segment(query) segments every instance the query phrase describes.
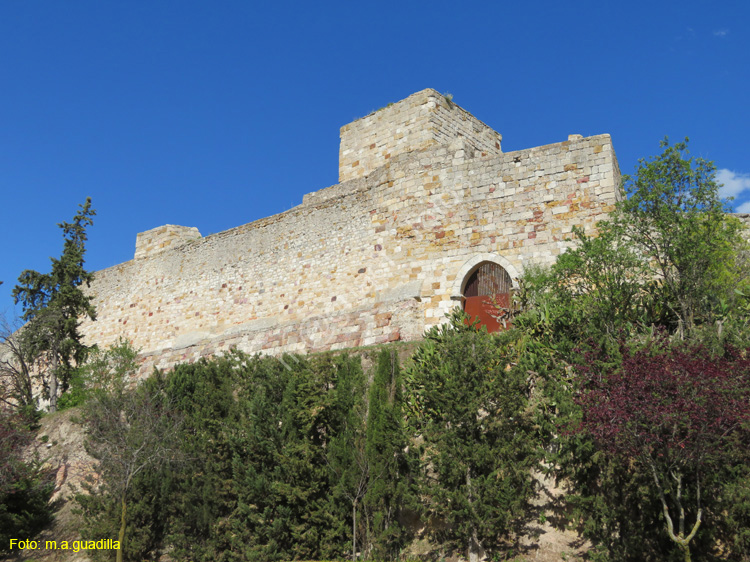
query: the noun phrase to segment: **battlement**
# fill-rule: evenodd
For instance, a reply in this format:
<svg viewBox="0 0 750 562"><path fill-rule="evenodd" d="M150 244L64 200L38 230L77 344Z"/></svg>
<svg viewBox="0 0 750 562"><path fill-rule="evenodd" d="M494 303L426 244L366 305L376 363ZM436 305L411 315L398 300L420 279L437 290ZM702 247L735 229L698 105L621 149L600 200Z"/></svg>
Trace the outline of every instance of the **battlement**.
<svg viewBox="0 0 750 562"><path fill-rule="evenodd" d="M435 90L429 88L414 94L403 100L385 107L342 127L340 132L339 181L343 182L366 176L388 163L389 159L411 152L425 149L435 145L462 147L472 155L476 151L491 154L501 154L501 135Z"/></svg>

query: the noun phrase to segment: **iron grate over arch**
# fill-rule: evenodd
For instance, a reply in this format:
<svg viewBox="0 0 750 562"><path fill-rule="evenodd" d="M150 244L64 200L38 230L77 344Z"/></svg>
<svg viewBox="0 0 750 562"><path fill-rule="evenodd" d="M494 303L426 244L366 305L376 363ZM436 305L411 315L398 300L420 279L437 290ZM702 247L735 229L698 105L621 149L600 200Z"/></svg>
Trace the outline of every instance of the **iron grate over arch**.
<svg viewBox="0 0 750 562"><path fill-rule="evenodd" d="M464 297L492 296L500 294L510 293L512 289L512 279L505 269L501 266L495 263L489 262L485 262L478 267L469 277L466 282L464 290Z"/></svg>

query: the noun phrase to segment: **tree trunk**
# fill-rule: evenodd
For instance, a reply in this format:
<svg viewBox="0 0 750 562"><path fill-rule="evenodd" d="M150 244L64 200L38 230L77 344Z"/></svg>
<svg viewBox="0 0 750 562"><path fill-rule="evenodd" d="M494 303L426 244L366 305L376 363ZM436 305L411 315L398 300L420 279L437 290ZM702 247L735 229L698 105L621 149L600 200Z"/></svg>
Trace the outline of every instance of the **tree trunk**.
<svg viewBox="0 0 750 562"><path fill-rule="evenodd" d="M352 562L356 561L356 507L357 503L356 499L353 503L353 526L352 549Z"/></svg>
<svg viewBox="0 0 750 562"><path fill-rule="evenodd" d="M124 542L126 526L126 503L125 494L123 493L121 500L121 523L119 532L118 537L120 547L117 551L116 558L116 562L122 562L123 558Z"/></svg>
<svg viewBox="0 0 750 562"><path fill-rule="evenodd" d="M673 522L669 512L669 507L653 461L650 462L653 478L661 500L663 513L667 527L667 532L671 540L675 542L679 548L683 551L685 562L691 562L691 556L689 544L696 534L701 525L702 519L702 507L698 509L695 523L687 537L684 536L684 511L681 505L681 485L678 485L678 491L675 497L680 507L680 516L678 533L675 536ZM675 477L679 484L681 480L681 474ZM700 499L700 487L697 495Z"/></svg>
<svg viewBox="0 0 750 562"><path fill-rule="evenodd" d="M480 554L481 546L479 543L476 531L476 529L472 529L472 535L469 541L468 554L468 558L469 562L478 562Z"/></svg>
<svg viewBox="0 0 750 562"><path fill-rule="evenodd" d="M57 378L58 358L56 353L52 353L53 357L52 366L50 374L49 392L50 396L49 412L55 412L57 407L57 398L58 382Z"/></svg>
<svg viewBox="0 0 750 562"><path fill-rule="evenodd" d="M473 522L472 527L472 533L468 542L467 555L469 562L478 562L479 560L482 549L481 545L479 541L476 526ZM472 486L471 481L470 468L466 467L466 481L468 500L471 507L472 516L474 516Z"/></svg>

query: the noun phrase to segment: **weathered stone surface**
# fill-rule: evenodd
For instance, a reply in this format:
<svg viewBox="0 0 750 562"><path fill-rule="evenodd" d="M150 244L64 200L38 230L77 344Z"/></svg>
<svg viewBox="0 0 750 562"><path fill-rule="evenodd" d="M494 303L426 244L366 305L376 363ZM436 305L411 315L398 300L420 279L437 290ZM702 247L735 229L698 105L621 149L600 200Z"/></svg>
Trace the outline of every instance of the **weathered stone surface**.
<svg viewBox="0 0 750 562"><path fill-rule="evenodd" d="M378 293L377 298L378 302L396 302L411 299L420 299L422 293L421 289L423 282L418 280L411 281L401 286L386 289Z"/></svg>
<svg viewBox="0 0 750 562"><path fill-rule="evenodd" d="M501 154L501 135L433 89L427 89L416 93L401 101L378 110L341 128L341 141L339 161L339 182L344 182L367 175L386 164L387 160L401 155L423 150L436 145L448 147L454 154L462 150L461 157L469 154L471 158L476 151L494 154ZM424 165L431 164L425 159Z"/></svg>
<svg viewBox="0 0 750 562"><path fill-rule="evenodd" d="M136 245L135 260L157 254L161 252L187 243L194 240L201 238L199 230L194 227L186 227L175 225L164 225L154 229L137 234Z"/></svg>
<svg viewBox="0 0 750 562"><path fill-rule="evenodd" d="M91 289L99 318L81 326L88 343L108 346L124 335L141 351L144 373L154 365L163 367L236 348L249 352L273 353L315 351L419 338L425 329L444 321L445 313L460 302L463 281L482 260L497 261L515 278L531 263L551 263L570 244L573 225L590 232L612 210L619 196L620 175L609 135L570 138L560 143L501 154L500 135L433 90L425 90L346 126L341 129L340 184L308 194L301 205L283 213L200 239L197 229L167 225L138 235L136 259L96 273Z"/></svg>

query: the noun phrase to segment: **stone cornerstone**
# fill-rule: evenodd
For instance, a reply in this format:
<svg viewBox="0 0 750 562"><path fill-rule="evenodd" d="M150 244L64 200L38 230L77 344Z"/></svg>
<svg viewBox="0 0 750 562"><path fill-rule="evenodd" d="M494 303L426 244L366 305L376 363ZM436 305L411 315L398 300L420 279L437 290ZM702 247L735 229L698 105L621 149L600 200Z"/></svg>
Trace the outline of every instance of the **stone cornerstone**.
<svg viewBox="0 0 750 562"><path fill-rule="evenodd" d="M445 320L445 313L461 302L465 281L482 263L495 262L516 279L527 264L549 264L570 245L572 227L578 225L590 233L619 200L620 173L609 135L571 136L564 142L502 154L501 135L431 88L342 127L338 184L304 196L302 204L286 212L203 238L196 228L168 225L138 234L134 260L97 272L91 290L99 318L80 327L87 343L108 346L125 336L141 352L142 372L156 366L163 368L235 348L248 352L274 353L318 351L421 338L424 330Z"/></svg>

